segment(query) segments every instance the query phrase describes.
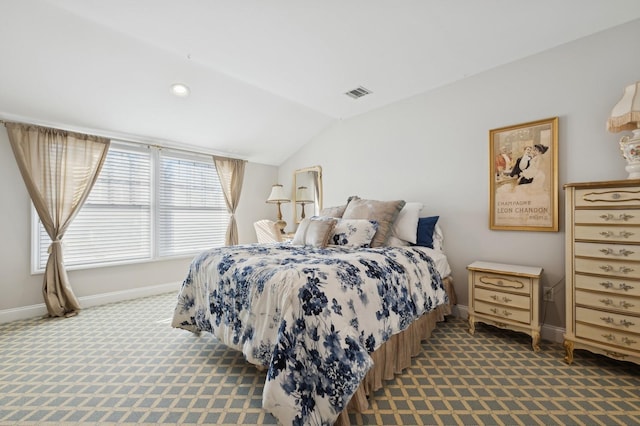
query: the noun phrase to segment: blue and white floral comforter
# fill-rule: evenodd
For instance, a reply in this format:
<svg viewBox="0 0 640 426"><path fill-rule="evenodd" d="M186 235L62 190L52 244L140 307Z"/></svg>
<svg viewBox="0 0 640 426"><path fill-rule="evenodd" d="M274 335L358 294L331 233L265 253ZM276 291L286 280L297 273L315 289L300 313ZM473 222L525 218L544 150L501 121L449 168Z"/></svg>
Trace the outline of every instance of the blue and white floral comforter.
<svg viewBox="0 0 640 426"><path fill-rule="evenodd" d="M186 330L210 332L227 345L242 351L248 361L268 369L263 395L263 407L268 410L283 424L333 424L356 390L372 363L369 354L392 336L408 327L414 320L448 301L441 278L432 261L424 252L407 247L394 247L347 249L334 246L324 249L298 246L283 243L270 245L243 245L211 249L194 258L179 294L172 325Z"/></svg>

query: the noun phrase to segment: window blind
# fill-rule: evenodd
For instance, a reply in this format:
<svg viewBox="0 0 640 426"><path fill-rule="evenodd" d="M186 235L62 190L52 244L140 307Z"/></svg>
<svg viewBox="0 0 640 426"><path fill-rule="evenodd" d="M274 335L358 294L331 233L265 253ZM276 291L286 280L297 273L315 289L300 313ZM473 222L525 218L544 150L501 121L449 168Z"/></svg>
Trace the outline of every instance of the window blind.
<svg viewBox="0 0 640 426"><path fill-rule="evenodd" d="M100 174L85 204L73 221L63 238L63 249L65 265L73 269L91 265L140 262L159 258L193 254L208 248L224 245L226 229L229 217L221 187L212 159L171 150L142 147L119 144L113 141ZM51 241L40 221L36 217L38 230L36 234L34 268L41 271L45 268L48 255L47 251Z"/></svg>

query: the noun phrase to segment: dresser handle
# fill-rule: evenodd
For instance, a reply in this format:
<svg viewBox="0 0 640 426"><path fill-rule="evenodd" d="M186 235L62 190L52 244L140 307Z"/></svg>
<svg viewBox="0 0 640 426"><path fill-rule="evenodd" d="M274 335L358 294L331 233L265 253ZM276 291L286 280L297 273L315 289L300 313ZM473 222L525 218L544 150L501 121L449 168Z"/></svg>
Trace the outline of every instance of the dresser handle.
<svg viewBox="0 0 640 426"><path fill-rule="evenodd" d="M621 266L618 270L618 272L625 273L625 274L630 272L634 271L634 269L623 266ZM610 272L614 270L614 268L610 265L604 265L599 267L606 272Z"/></svg>
<svg viewBox="0 0 640 426"><path fill-rule="evenodd" d="M618 215L618 217L616 217L612 214L604 214L599 217L606 221L626 221L634 217L633 215L623 214Z"/></svg>
<svg viewBox="0 0 640 426"><path fill-rule="evenodd" d="M627 238L633 235L634 235L634 233L626 231L621 231L618 235L618 237L625 238ZM617 236L611 231L604 231L599 234L607 238Z"/></svg>
<svg viewBox="0 0 640 426"><path fill-rule="evenodd" d="M617 290L620 290L627 291L634 288L633 286L630 286L625 283L620 283ZM612 289L614 286L613 282L608 281L606 282L600 282L599 284L604 287L608 289Z"/></svg>
<svg viewBox="0 0 640 426"><path fill-rule="evenodd" d="M635 323L625 320L624 319L620 320L618 324L614 324L615 322L614 318L608 317L601 317L600 319L603 321L608 324L612 324L627 327L635 325Z"/></svg>
<svg viewBox="0 0 640 426"><path fill-rule="evenodd" d="M609 356L611 357L623 359L627 357L627 355L616 352L605 350L605 353Z"/></svg>
<svg viewBox="0 0 640 426"><path fill-rule="evenodd" d="M605 248L607 249L602 249L599 251L606 255L619 256L627 256L634 253L635 252L627 250L623 249L620 249L617 254L613 249L609 248Z"/></svg>
<svg viewBox="0 0 640 426"><path fill-rule="evenodd" d="M614 303L613 300L609 299L600 299L599 301L605 305L608 306L613 304Z"/></svg>
<svg viewBox="0 0 640 426"><path fill-rule="evenodd" d="M629 346L630 346L638 342L634 341L636 340L632 340L626 337L623 337L621 340L623 341L621 342Z"/></svg>
<svg viewBox="0 0 640 426"><path fill-rule="evenodd" d="M508 303L512 301L512 300L505 296L504 295L501 299L504 303ZM496 301L500 300L499 296L497 295L492 295L491 298Z"/></svg>
<svg viewBox="0 0 640 426"><path fill-rule="evenodd" d="M616 338L613 334L609 333L611 334L603 334L602 337L603 337L609 341L615 341L616 339Z"/></svg>
<svg viewBox="0 0 640 426"><path fill-rule="evenodd" d="M494 313L496 315L501 315L507 317L511 315L513 314L506 310L501 311L503 312L501 313L499 313L497 308L491 308L490 311Z"/></svg>

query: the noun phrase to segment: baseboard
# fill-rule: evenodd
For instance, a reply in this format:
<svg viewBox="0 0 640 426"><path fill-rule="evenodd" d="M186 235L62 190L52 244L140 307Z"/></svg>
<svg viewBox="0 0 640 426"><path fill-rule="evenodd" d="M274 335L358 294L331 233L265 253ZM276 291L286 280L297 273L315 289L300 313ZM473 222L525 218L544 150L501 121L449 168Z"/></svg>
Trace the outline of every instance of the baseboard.
<svg viewBox="0 0 640 426"><path fill-rule="evenodd" d="M540 333L542 340L550 341L556 343L563 343L565 329L560 327L550 325L542 324ZM468 319L468 306L460 305L455 305L454 315L459 318Z"/></svg>
<svg viewBox="0 0 640 426"><path fill-rule="evenodd" d="M81 297L78 298L81 306L86 308L127 300L150 296L174 291L178 292L181 282L173 282L158 285L136 288ZM46 304L39 304L16 308L0 310L0 323L5 323L20 320L29 319L46 315L47 313Z"/></svg>

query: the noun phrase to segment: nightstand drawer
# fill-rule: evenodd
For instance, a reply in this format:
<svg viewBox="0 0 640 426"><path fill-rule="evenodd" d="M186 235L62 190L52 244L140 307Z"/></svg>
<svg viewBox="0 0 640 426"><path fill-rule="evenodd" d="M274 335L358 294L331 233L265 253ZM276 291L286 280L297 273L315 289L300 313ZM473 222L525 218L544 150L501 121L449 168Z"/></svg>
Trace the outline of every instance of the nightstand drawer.
<svg viewBox="0 0 640 426"><path fill-rule="evenodd" d="M488 273L489 272L479 272L474 275L474 286L495 290L503 290L522 294L529 295L531 291L531 282L530 278L512 275Z"/></svg>
<svg viewBox="0 0 640 426"><path fill-rule="evenodd" d="M474 291L474 297L476 301L483 301L501 305L508 307L514 307L522 309L530 309L530 300L529 296L505 293L487 289L476 287Z"/></svg>
<svg viewBox="0 0 640 426"><path fill-rule="evenodd" d="M501 305L497 305L476 300L474 303L475 312L479 314L483 314L518 322L525 324L530 324L531 321L530 316L530 311L526 310L503 306Z"/></svg>

